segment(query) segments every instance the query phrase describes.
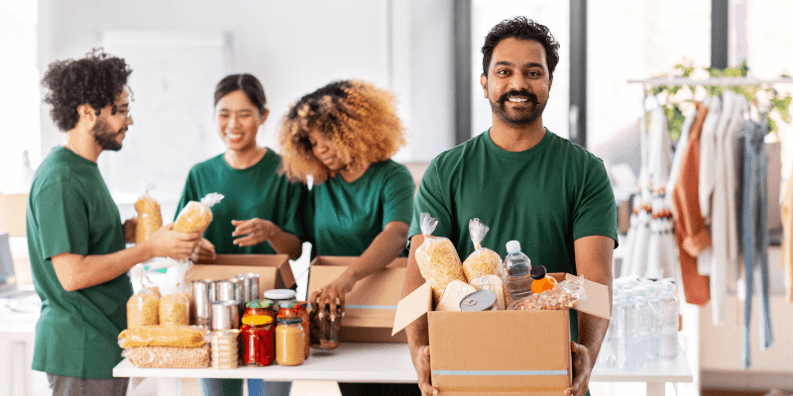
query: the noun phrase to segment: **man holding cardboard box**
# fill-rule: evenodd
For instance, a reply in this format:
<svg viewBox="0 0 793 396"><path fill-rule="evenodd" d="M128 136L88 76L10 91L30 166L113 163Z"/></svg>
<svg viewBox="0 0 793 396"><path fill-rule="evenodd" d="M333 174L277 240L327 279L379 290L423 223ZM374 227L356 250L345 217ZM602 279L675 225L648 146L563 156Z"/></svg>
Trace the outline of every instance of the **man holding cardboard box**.
<svg viewBox="0 0 793 396"><path fill-rule="evenodd" d="M467 226L470 219L478 218L491 229L482 244L504 257L506 241L517 239L534 265L542 264L551 272L567 272L612 288L611 260L617 239L614 196L602 161L584 149L544 128L542 115L552 84L552 74L559 59L558 44L546 27L521 17L500 22L493 28L485 40L481 83L484 95L490 102L493 113L491 129L463 144L436 157L425 173L415 200L412 224L410 229L411 245L403 296L407 296L424 283L415 259L415 252L425 239L419 228L420 213L426 212L439 221L433 235L450 238L462 260L475 250ZM572 383L563 392L568 395L582 395L587 393L590 375L608 326L608 320L570 310L570 332L573 374ZM425 315L406 328L411 353L423 395L437 394L442 390L431 385L428 320ZM477 345L463 345L462 348L477 348ZM497 340L501 334L491 334Z"/></svg>
<svg viewBox="0 0 793 396"><path fill-rule="evenodd" d="M106 55L100 49L81 59L58 61L51 64L42 82L49 91L45 101L53 106L51 114L57 126L68 134L66 144L55 147L37 170L29 196L27 216L27 233L33 282L42 302L41 316L37 324L32 369L46 372L54 395L100 394L105 395L126 395L128 378L114 378L111 369L122 360L117 336L126 326L126 304L132 293L132 285L126 272L136 264L158 256L187 259L200 239L200 233L183 233L171 230L172 225L162 227L141 244L125 250L125 240L134 240L134 232L125 232L118 210L99 171L97 159L104 150L119 150L132 119L129 113L130 91L126 84L130 69L123 59Z"/></svg>

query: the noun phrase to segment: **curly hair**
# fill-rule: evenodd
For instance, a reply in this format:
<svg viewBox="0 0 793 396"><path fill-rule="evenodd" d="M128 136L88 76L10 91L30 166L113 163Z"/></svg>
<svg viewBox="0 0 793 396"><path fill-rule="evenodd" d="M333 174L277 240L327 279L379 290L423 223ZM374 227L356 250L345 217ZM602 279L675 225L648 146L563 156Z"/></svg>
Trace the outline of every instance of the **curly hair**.
<svg viewBox="0 0 793 396"><path fill-rule="evenodd" d="M75 127L79 119L77 107L84 104L90 104L98 115L105 106L114 104L116 96L122 92L129 76L132 71L123 59L106 54L101 48L88 52L85 58L78 59L67 59L51 63L42 81L42 85L49 90L45 97L44 101L53 106L50 112L52 118L58 128L63 131L68 131Z"/></svg>
<svg viewBox="0 0 793 396"><path fill-rule="evenodd" d="M535 40L542 44L546 53L546 60L549 71L549 76L552 78L554 70L559 61L559 56L558 51L560 46L547 27L523 16L519 16L512 19L506 19L494 26L485 38L485 42L482 48L483 58L483 75L487 76L494 49L501 40L512 37L524 40Z"/></svg>
<svg viewBox="0 0 793 396"><path fill-rule="evenodd" d="M337 175L339 171L333 171L319 161L313 153L308 134L315 129L322 132L334 142L339 158L345 167L365 167L389 159L405 144L403 124L396 113L396 98L390 91L378 88L367 82L355 80L343 80L331 83L303 97L289 109L283 120L279 138L282 149L282 167L280 172L291 180L306 183L309 175L313 177L314 183L321 183Z"/></svg>

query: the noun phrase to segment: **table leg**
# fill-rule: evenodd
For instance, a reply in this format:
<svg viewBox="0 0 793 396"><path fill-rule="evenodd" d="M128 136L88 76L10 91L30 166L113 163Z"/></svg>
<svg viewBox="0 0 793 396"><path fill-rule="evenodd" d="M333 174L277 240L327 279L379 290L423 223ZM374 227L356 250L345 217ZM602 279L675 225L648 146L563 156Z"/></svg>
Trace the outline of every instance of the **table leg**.
<svg viewBox="0 0 793 396"><path fill-rule="evenodd" d="M181 378L157 378L157 396L181 396Z"/></svg>
<svg viewBox="0 0 793 396"><path fill-rule="evenodd" d="M648 381L647 386L647 390L646 395L649 396L664 396L665 394L665 383L649 383Z"/></svg>

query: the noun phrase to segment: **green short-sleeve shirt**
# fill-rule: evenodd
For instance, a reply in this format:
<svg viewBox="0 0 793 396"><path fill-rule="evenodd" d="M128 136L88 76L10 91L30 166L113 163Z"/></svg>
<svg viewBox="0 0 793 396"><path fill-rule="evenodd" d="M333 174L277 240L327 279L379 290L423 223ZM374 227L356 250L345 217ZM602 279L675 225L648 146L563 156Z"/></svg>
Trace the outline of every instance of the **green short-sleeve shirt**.
<svg viewBox="0 0 793 396"><path fill-rule="evenodd" d="M409 237L420 233L420 213L426 212L439 221L433 235L448 237L457 248L462 261L474 250L468 227L469 219L478 218L490 228L481 245L494 250L503 258L506 254L506 241L517 240L534 265L541 264L550 272L564 272L576 274L574 241L585 236L600 235L609 237L617 241L615 199L603 162L585 149L549 131L535 147L522 152L509 152L501 149L492 142L489 131L437 156L429 166L420 184L415 202ZM577 339L577 326L571 326L573 340Z"/></svg>
<svg viewBox="0 0 793 396"><path fill-rule="evenodd" d="M112 368L122 360L117 336L126 326L126 303L133 293L129 277L125 274L105 283L77 291L67 292L61 285L52 266L51 257L64 252L82 255L100 255L114 253L125 248L122 225L118 209L109 192L96 164L62 147L56 147L37 170L29 196L27 216L27 235L34 286L42 301L41 315L37 324L32 369L52 374L86 378L112 378Z"/></svg>
<svg viewBox="0 0 793 396"><path fill-rule="evenodd" d="M351 183L347 183L340 175L312 187L311 193L313 213L311 236L316 254L335 256L360 256L389 222L396 221L410 223L415 184L409 171L405 166L392 160L372 164L361 177Z"/></svg>
<svg viewBox="0 0 793 396"><path fill-rule="evenodd" d="M241 170L232 168L225 160L222 154L194 166L189 173L176 213L175 218L189 201L199 201L208 194L215 192L223 194L224 198L212 207L213 219L203 236L215 246L217 254L274 254L272 247L266 242L252 246L242 247L234 245L232 234L236 227L232 225L231 220L246 220L257 218L271 221L285 232L295 235L302 240L305 236L303 217L306 209L307 195L307 188L299 183L292 183L285 177L277 173L282 159L272 149L268 149L262 159L253 166Z"/></svg>

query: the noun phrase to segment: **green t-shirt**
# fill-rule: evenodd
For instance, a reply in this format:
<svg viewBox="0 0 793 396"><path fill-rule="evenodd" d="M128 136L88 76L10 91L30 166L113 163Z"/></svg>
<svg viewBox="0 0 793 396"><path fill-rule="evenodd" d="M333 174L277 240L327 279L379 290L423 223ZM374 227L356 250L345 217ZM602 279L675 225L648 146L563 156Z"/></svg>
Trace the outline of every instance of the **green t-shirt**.
<svg viewBox="0 0 793 396"><path fill-rule="evenodd" d="M360 256L389 222L395 221L410 222L415 186L411 174L405 166L392 160L372 164L361 177L349 184L339 175L311 188L311 197L313 217L311 231L312 242L316 254L335 256Z"/></svg>
<svg viewBox="0 0 793 396"><path fill-rule="evenodd" d="M531 259L533 265L543 264L549 272L564 272L576 274L574 241L585 236L600 235L612 238L617 241L615 200L605 168L601 160L581 147L548 131L536 146L523 152L509 152L501 149L492 142L489 131L437 156L426 170L417 193L409 236L420 234L420 213L426 212L439 221L432 235L448 237L456 247L462 261L474 250L468 227L470 219L478 218L490 228L481 245L492 249L503 258L506 254L506 241L518 240L524 253ZM573 310L571 326L572 339L577 341L577 327Z"/></svg>
<svg viewBox="0 0 793 396"><path fill-rule="evenodd" d="M125 274L105 283L76 291L66 292L57 279L50 257L65 252L82 255L100 255L114 253L125 248L122 225L118 209L111 196L96 164L62 147L55 147L37 170L29 196L27 216L27 235L34 286L42 301L41 315L37 324L32 369L52 374L86 378L112 378L112 368L122 360L117 336L126 326L126 304L133 292L129 277Z"/></svg>
<svg viewBox="0 0 793 396"><path fill-rule="evenodd" d="M290 183L287 178L277 173L282 159L272 149L268 149L262 159L254 165L246 169L235 169L228 165L222 154L194 166L189 173L176 213L175 218L189 201L199 201L209 193L216 192L225 195L221 201L211 207L213 219L203 236L215 246L217 254L274 254L272 247L266 242L252 246L242 247L234 245L232 234L236 228L230 221L257 218L271 221L285 232L295 235L302 240L305 235L303 220L307 197L307 191L304 185L297 183Z"/></svg>

